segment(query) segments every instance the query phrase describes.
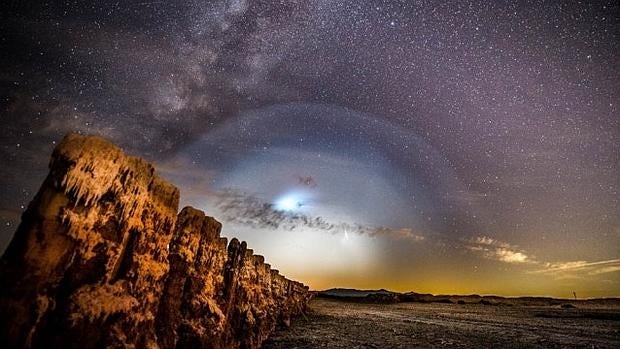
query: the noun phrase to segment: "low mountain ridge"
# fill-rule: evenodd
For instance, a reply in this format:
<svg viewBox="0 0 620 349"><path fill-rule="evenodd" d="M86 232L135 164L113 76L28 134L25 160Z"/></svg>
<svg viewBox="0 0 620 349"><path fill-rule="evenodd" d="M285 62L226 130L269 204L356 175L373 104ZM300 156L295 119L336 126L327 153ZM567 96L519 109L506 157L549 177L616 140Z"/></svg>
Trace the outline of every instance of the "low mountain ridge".
<svg viewBox="0 0 620 349"><path fill-rule="evenodd" d="M604 304L616 305L620 305L620 298L569 299L565 299L539 296L505 297L493 295L435 295L427 293L417 293L412 291L401 293L383 289L377 290L362 290L347 288L333 288L328 290L313 291L316 297L334 299L345 301L373 303L393 303L408 302L431 303L477 304L490 305L498 305L513 306L511 305L540 306L555 305L569 308L569 304L575 307L580 306L606 305Z"/></svg>

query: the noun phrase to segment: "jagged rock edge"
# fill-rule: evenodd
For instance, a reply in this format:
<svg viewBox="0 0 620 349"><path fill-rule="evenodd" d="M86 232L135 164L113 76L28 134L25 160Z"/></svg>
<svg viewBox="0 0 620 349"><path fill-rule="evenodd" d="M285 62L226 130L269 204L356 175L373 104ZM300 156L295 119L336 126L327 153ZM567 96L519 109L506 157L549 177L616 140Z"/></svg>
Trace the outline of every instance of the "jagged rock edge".
<svg viewBox="0 0 620 349"><path fill-rule="evenodd" d="M160 348L191 347L214 348L258 348L278 324L288 324L291 318L303 311L310 296L307 286L284 278L243 242L233 239L229 243L220 236L221 224L201 211L188 207L178 212L179 190L156 175L153 166L141 159L125 155L119 148L98 137L68 134L54 151L50 163L50 172L38 193L22 216L22 222L0 262L0 336L6 347L139 347Z"/></svg>

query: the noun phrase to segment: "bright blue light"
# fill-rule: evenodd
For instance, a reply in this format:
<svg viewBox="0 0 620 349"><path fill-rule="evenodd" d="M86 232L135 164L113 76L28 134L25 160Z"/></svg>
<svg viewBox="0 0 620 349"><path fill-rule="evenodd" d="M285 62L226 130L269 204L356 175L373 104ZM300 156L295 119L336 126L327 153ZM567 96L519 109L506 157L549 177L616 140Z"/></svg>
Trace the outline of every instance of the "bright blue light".
<svg viewBox="0 0 620 349"><path fill-rule="evenodd" d="M283 211L290 211L298 209L302 207L303 205L301 198L294 194L288 194L281 197L275 202L275 209Z"/></svg>

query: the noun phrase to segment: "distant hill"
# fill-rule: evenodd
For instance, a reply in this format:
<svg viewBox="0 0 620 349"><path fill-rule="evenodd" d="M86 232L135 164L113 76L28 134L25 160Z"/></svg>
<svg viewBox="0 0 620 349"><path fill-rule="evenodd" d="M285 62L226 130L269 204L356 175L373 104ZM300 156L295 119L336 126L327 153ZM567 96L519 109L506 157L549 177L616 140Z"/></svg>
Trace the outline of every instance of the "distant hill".
<svg viewBox="0 0 620 349"><path fill-rule="evenodd" d="M522 306L556 306L565 308L584 307L620 307L620 298L575 299L566 299L547 297L536 297L528 296L522 297L482 296L476 294L470 295L435 295L412 292L400 293L383 289L375 290L361 290L346 288L334 288L320 291L314 291L314 297L334 299L345 301L369 303L393 303L408 302L431 303L472 304L509 306L519 305Z"/></svg>
<svg viewBox="0 0 620 349"><path fill-rule="evenodd" d="M371 294L393 294L396 292L389 291L384 289L376 290L361 290L346 288L334 288L322 291L319 291L319 294L324 295L338 297L365 297Z"/></svg>

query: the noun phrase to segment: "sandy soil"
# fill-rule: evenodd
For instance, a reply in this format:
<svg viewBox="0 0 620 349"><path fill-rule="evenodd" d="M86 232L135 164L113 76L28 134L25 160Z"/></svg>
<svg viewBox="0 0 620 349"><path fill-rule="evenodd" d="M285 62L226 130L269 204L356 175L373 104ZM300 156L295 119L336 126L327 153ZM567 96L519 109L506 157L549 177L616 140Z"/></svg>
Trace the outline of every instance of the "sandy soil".
<svg viewBox="0 0 620 349"><path fill-rule="evenodd" d="M317 298L311 301L306 317L297 318L289 329L279 329L263 347L268 349L283 348L404 348L427 347L480 348L620 348L620 309L583 308L575 309L562 309L556 306L537 307L525 306L494 306L478 304L405 303L391 304L364 304Z"/></svg>

